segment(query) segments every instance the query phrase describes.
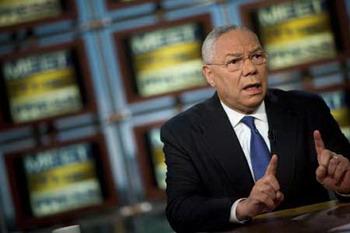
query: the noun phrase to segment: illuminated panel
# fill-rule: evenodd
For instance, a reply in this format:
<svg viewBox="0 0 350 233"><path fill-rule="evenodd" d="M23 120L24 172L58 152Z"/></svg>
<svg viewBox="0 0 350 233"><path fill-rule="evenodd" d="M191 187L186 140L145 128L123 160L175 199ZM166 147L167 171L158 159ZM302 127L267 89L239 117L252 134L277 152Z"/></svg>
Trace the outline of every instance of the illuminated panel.
<svg viewBox="0 0 350 233"><path fill-rule="evenodd" d="M199 86L204 86L205 82L201 74L201 55L200 50L202 39L201 26L195 23L190 23L182 25L135 34L129 38L128 43L130 49L133 68L135 75L136 87L140 96L145 97L176 91Z"/></svg>
<svg viewBox="0 0 350 233"><path fill-rule="evenodd" d="M17 123L30 121L68 113L72 113L80 111L83 107L80 90L76 78L76 73L72 55L68 49L54 52L29 56L6 62L2 65L2 70L7 90L10 111L12 120Z"/></svg>
<svg viewBox="0 0 350 233"><path fill-rule="evenodd" d="M8 180L14 207L14 211L16 219L16 226L20 229L25 230L58 224L69 224L83 215L95 213L100 210L113 207L118 202L116 194L108 157L103 137L99 135L62 143L56 142L52 145L29 149L7 154L4 156L6 167Z"/></svg>
<svg viewBox="0 0 350 233"><path fill-rule="evenodd" d="M0 0L0 27L11 26L22 23L34 21L51 17L58 16L62 14L62 5L60 0Z"/></svg>
<svg viewBox="0 0 350 233"><path fill-rule="evenodd" d="M146 199L151 200L163 200L167 197L165 196L166 182L166 171L165 156L163 152L163 144L160 139L160 129L162 124L164 124L164 121L159 121L145 124L134 128L134 133L136 138L137 152L137 158L139 165L140 173L142 182L144 187Z"/></svg>
<svg viewBox="0 0 350 233"><path fill-rule="evenodd" d="M348 139L350 142L350 110L348 105L346 101L347 101L347 95L345 91L338 90L340 91L334 91L322 93L322 96L325 101L330 109L333 116L338 123L341 129L344 134Z"/></svg>
<svg viewBox="0 0 350 233"><path fill-rule="evenodd" d="M255 13L258 24L259 36L265 48L269 55L269 67L272 69L278 69L323 59L334 58L336 55L336 49L334 35L331 26L329 13L327 7L327 0L313 0L311 1L292 1L281 3L258 9Z"/></svg>
<svg viewBox="0 0 350 233"><path fill-rule="evenodd" d="M150 157L152 165L155 180L158 188L164 190L165 190L166 186L166 181L165 183L166 175L166 170L167 172L165 161L165 156L163 152L163 144L160 139L160 128L153 128L151 129L150 129L147 135L148 137L149 145Z"/></svg>
<svg viewBox="0 0 350 233"><path fill-rule="evenodd" d="M349 126L345 126L341 127L341 129L343 133L350 142L350 124Z"/></svg>
<svg viewBox="0 0 350 233"><path fill-rule="evenodd" d="M50 215L87 206L103 203L103 199L100 184L96 174L96 167L94 159L92 155L92 145L85 143L81 144L73 145L46 151L26 156L23 161L25 174L27 179L29 194L30 204L34 217L40 217Z"/></svg>

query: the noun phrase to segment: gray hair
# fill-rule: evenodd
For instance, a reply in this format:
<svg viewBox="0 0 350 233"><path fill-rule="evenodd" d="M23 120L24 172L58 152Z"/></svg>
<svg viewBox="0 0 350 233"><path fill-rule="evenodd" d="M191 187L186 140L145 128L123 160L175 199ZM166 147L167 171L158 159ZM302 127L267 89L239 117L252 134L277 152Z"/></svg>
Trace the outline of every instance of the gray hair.
<svg viewBox="0 0 350 233"><path fill-rule="evenodd" d="M209 64L213 62L214 52L214 47L216 42L219 37L228 32L239 29L240 30L247 30L252 32L251 30L247 28L242 26L232 25L225 25L227 26L222 26L214 28L207 36L204 41L202 45L202 59L205 64Z"/></svg>

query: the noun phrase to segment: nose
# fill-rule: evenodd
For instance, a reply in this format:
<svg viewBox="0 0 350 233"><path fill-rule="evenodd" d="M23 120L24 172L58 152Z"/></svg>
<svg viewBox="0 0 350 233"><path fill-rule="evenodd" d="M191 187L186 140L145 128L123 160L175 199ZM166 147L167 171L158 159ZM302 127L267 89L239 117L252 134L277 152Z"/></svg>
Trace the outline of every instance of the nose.
<svg viewBox="0 0 350 233"><path fill-rule="evenodd" d="M253 74L255 74L257 71L256 65L254 65L250 58L245 58L247 59L244 59L242 66L242 74L245 76Z"/></svg>

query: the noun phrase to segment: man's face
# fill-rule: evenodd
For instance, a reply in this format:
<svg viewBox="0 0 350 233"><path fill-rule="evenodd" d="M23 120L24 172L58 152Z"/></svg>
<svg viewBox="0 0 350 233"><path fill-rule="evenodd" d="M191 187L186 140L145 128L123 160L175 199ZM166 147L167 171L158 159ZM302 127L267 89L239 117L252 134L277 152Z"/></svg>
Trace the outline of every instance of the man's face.
<svg viewBox="0 0 350 233"><path fill-rule="evenodd" d="M254 54L262 51L261 45L255 35L251 32L247 30L238 29L236 30L230 31L220 36L215 43L213 54L214 53L212 64L226 64L236 59L244 57L242 66L237 70L233 71L228 70L226 65L203 65L203 73L210 85L216 89L221 100L228 106L237 111L244 113L252 113L258 107L265 97L267 90L267 67L266 62L262 64L258 65L253 64L251 60L246 58Z"/></svg>

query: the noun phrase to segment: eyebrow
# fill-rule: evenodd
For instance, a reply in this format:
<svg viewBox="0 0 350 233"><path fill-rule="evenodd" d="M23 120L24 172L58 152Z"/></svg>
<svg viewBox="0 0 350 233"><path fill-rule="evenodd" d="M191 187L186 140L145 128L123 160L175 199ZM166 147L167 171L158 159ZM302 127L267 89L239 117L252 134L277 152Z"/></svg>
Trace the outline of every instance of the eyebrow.
<svg viewBox="0 0 350 233"><path fill-rule="evenodd" d="M241 57L244 55L241 53L229 53L227 54L226 54L225 58L230 57ZM249 52L249 54L252 54L256 52L263 52L263 49L260 47L258 47L253 50L254 51Z"/></svg>

